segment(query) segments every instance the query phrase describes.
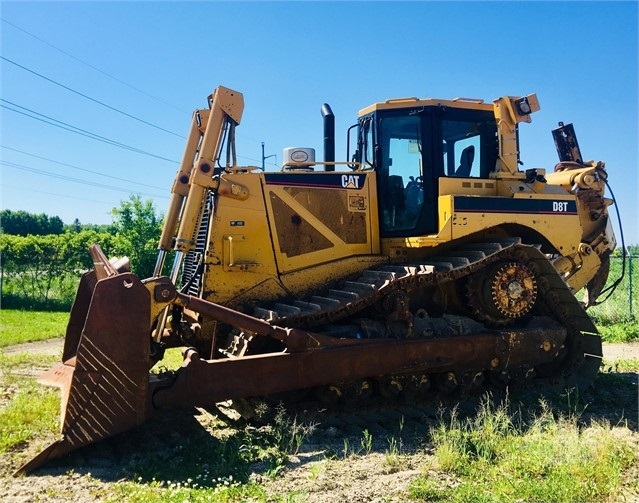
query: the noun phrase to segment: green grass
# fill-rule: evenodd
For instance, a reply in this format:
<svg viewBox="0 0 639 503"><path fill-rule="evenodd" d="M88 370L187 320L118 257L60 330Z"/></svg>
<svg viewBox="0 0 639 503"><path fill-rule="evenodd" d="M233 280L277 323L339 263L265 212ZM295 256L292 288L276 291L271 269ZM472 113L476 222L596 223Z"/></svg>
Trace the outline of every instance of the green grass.
<svg viewBox="0 0 639 503"><path fill-rule="evenodd" d="M411 485L409 495L414 500L437 502L575 502L611 502L628 483L628 474L638 462L636 434L626 427L612 427L601 418L584 426L576 415L564 417L544 406L531 417L505 406L494 407L485 402L475 417L463 420L454 415L432 431L432 441L436 450L435 460L427 466L430 475L418 476ZM109 502L241 502L306 501L307 495L289 492L272 495L249 474L254 472L263 477L277 477L281 474L289 455L297 452L310 430L279 411L270 427L230 427L213 415L200 410L198 421L201 427L194 427L193 415L183 413L182 418L153 419L142 429L126 433L122 445L128 445L133 437L141 446L138 453L122 462L120 477L123 481L110 485L106 497ZM25 368L49 368L57 358L24 353L7 357L0 349L0 455L24 455L24 449L38 439L53 438L58 431L59 390L37 385L32 377L23 374ZM385 471L389 473L405 468L409 454L405 454L401 437L391 437L379 450L384 454ZM619 376L608 372L630 372L639 369L639 360L621 359L605 363L602 378ZM359 441L360 455L373 451L373 436L366 430ZM166 366L173 367L182 360L178 348L168 351ZM174 440L157 443L157 431ZM619 401L612 399L608 407L619 407Z"/></svg>
<svg viewBox="0 0 639 503"><path fill-rule="evenodd" d="M609 298L600 304L589 309L588 313L594 318L598 327L620 324L633 324L636 328L639 315L639 261L635 253L631 268L629 264L629 259L626 259L626 264L624 278ZM612 284L621 276L622 268L622 261L617 249L615 254L610 258L610 271L606 287ZM639 338L635 328L635 339ZM600 300L605 298L607 294L603 294ZM630 277L632 273L632 282Z"/></svg>
<svg viewBox="0 0 639 503"><path fill-rule="evenodd" d="M155 502L159 503L208 502L222 503L233 502L256 502L276 501L268 498L264 490L260 485L252 483L242 484L232 478L220 478L215 480L213 487L201 487L199 483L191 479L182 482L176 481L159 481L153 480L149 483L135 482L125 482L117 484L111 494L105 501L109 503L115 503L123 501L130 503L150 503Z"/></svg>
<svg viewBox="0 0 639 503"><path fill-rule="evenodd" d="M603 372L626 373L632 372L639 373L639 358L619 358L614 360L610 360L603 358L601 370Z"/></svg>
<svg viewBox="0 0 639 503"><path fill-rule="evenodd" d="M172 445L164 445L148 456L138 457L123 466L123 474L128 480L115 486L108 501L146 502L151 501L180 503L184 501L194 502L279 501L266 495L264 488L249 478L254 466L259 465L261 473L268 477L274 477L281 472L290 454L295 453L309 431L307 426L299 424L279 410L270 426L255 428L248 426L240 428L229 428L214 416L201 411L198 421L204 428L192 429ZM176 432L182 430L179 423L171 422Z"/></svg>
<svg viewBox="0 0 639 503"><path fill-rule="evenodd" d="M60 337L64 336L69 315L65 312L28 311L1 309L0 314L0 348L16 344ZM611 325L597 325L604 342L617 343L625 343L639 340L639 324L635 322L624 322ZM168 350L164 360L157 365L170 369L174 369L180 366L182 359L179 351L173 350Z"/></svg>
<svg viewBox="0 0 639 503"><path fill-rule="evenodd" d="M182 354L184 348L180 347L170 348L166 349L164 355L163 359L158 362L152 367L151 372L156 373L160 373L164 371L174 371L181 367L184 360Z"/></svg>
<svg viewBox="0 0 639 503"><path fill-rule="evenodd" d="M436 467L452 478L444 485L427 476L421 476L411 483L410 496L416 500L455 503L493 503L518 501L527 502L550 501L557 503L600 503L617 494L624 483L624 472L638 462L637 441L626 428L613 428L603 420L584 426L580 425L577 417L556 417L550 409L542 405L541 410L530 422L522 420L520 414L510 411L507 405L493 406L486 400L475 417L461 421L454 413L449 421L442 420L432 432L432 440L436 450Z"/></svg>
<svg viewBox="0 0 639 503"><path fill-rule="evenodd" d="M2 309L0 312L0 347L4 347L16 344L49 339L64 336L69 316L68 312L51 312Z"/></svg>
<svg viewBox="0 0 639 503"><path fill-rule="evenodd" d="M134 440L146 456L136 452L122 460L119 475L125 480L109 486L106 502L170 502L196 501L228 502L251 501L257 502L294 501L294 495L267 496L264 487L248 478L256 465L261 476L274 477L280 473L290 454L296 453L311 430L278 410L271 425L259 428L247 426L232 428L215 416L200 408L196 428L193 414L181 411L153 418L144 429L124 433L119 439L127 446ZM24 372L48 368L56 361L56 357L22 353L8 356L0 349L0 455L20 457L38 439L54 439L59 431L59 412L60 394L59 389L38 385L33 375ZM162 432L163 440L158 444L158 431Z"/></svg>
<svg viewBox="0 0 639 503"><path fill-rule="evenodd" d="M24 446L33 439L57 432L58 430L60 394L57 389L43 386L36 383L33 377L23 375L19 370L25 367L34 368L46 368L52 365L58 358L50 356L31 355L23 354L8 356L0 354L0 367L2 371L0 378L0 453L4 453Z"/></svg>
<svg viewBox="0 0 639 503"><path fill-rule="evenodd" d="M615 343L625 343L639 340L639 322L635 321L630 322L622 322L609 325L605 325L599 324L597 327L604 342Z"/></svg>

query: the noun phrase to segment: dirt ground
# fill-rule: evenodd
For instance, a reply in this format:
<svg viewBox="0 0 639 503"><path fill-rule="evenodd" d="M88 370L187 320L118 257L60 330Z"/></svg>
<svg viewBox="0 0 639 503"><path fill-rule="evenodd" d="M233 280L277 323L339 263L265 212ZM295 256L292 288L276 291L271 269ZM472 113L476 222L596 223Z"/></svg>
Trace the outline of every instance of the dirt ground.
<svg viewBox="0 0 639 503"><path fill-rule="evenodd" d="M613 344L603 343L603 353L604 359L610 360L623 359L635 359L639 358L639 342L630 342L632 343L620 344Z"/></svg>
<svg viewBox="0 0 639 503"><path fill-rule="evenodd" d="M339 453L344 447L343 438L335 438L335 445L331 445L331 439L323 436L320 444L306 443L298 454L290 457L285 470L273 478L266 477L262 469L257 465L251 479L261 483L270 494L297 492L304 495L295 501L314 503L334 503L344 501L355 503L400 502L411 481L427 467L432 459L432 454L422 440L404 445L400 456L390 456L384 435L376 435L377 443L369 453L355 456L330 458L326 456L327 448ZM76 502L100 502L113 497L112 487L122 472L110 452L76 457L71 466L63 464L45 467L30 476L15 477L11 475L20 461L10 455L0 458L0 502L17 503L45 501ZM4 353L8 355L24 352L57 355L62 353L62 338L5 348ZM608 363L620 359L639 358L639 342L628 344L604 344L604 358ZM599 389L601 406L594 409L595 417L608 417L602 407L618 407L620 398L614 395L615 389ZM631 383L621 400L630 403L636 414L637 374L620 374ZM639 503L639 494L627 494L620 501ZM639 417L630 421L630 434L636 436ZM21 456L32 455L44 446L29 445L29 451ZM428 471L431 476L445 478L440 472ZM612 423L621 416L611 414ZM34 369L33 374L39 373L40 369Z"/></svg>

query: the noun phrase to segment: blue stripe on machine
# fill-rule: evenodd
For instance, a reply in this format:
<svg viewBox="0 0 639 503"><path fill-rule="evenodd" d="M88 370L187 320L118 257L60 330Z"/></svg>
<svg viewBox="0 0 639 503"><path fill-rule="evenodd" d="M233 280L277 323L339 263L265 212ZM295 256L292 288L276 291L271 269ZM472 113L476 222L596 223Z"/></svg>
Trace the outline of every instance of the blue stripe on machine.
<svg viewBox="0 0 639 503"><path fill-rule="evenodd" d="M463 196L454 198L454 212L482 213L507 213L530 214L558 214L577 215L577 210L576 201L572 200L571 201L546 199L529 199L498 197L468 197Z"/></svg>
<svg viewBox="0 0 639 503"><path fill-rule="evenodd" d="M266 185L297 186L324 188L337 188L362 189L367 175L362 173L352 174L334 173L310 172L308 173L265 173L264 177Z"/></svg>

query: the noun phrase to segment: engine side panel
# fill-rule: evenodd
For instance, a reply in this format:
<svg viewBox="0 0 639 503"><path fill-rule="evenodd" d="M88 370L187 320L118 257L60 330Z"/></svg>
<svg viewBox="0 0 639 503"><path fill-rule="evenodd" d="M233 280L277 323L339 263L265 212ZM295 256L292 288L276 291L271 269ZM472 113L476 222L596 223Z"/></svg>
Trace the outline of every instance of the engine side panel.
<svg viewBox="0 0 639 503"><path fill-rule="evenodd" d="M370 255L378 252L377 222L373 215L377 214L373 173L305 172L264 173L264 192L278 270L281 274L358 255Z"/></svg>
<svg viewBox="0 0 639 503"><path fill-rule="evenodd" d="M244 201L219 193L215 196L213 216L210 220L204 252L205 266L201 297L221 303L232 305L239 296L251 295L273 298L286 294L277 280L277 272L269 228L264 222L266 213L263 194L259 175L254 173L226 173L221 176L229 182L241 184L248 189L249 197Z"/></svg>
<svg viewBox="0 0 639 503"><path fill-rule="evenodd" d="M202 298L233 306L253 299L269 300L290 295L298 295L324 284L327 280L350 275L369 267L371 262L367 257L379 255L379 242L376 198L370 196L376 193L375 173L331 172L226 173L222 176L227 182L240 184L248 189L248 199L244 200L217 193L215 201L215 209L209 225L205 256L206 270L203 281ZM383 259L372 257L373 262L377 263Z"/></svg>

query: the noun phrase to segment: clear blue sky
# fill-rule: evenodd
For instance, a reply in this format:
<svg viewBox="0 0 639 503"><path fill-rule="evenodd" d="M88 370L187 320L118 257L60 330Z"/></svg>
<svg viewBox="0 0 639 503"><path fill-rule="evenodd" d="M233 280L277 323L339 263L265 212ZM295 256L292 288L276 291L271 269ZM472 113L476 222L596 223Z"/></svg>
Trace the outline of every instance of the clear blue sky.
<svg viewBox="0 0 639 503"><path fill-rule="evenodd" d="M163 213L194 108L206 108L206 98L219 83L244 93L246 108L237 135L240 164L260 165L262 140L280 163L284 147L295 146L315 147L319 158L322 152L321 104L327 101L336 115L337 157L344 159L346 128L354 123L357 111L376 101L409 96L442 98L473 97L489 101L501 96L537 93L542 109L520 128L523 166L553 168L557 158L550 131L561 121L574 123L584 158L605 161L623 218L627 244L638 243L639 170L637 161L638 31L638 2L79 2L1 2L1 142L1 208L59 215L65 222L110 223L110 210L135 192L154 200L157 210ZM101 142L66 129L102 136ZM267 169L276 169L273 157L267 161Z"/></svg>

